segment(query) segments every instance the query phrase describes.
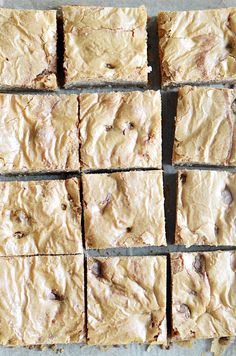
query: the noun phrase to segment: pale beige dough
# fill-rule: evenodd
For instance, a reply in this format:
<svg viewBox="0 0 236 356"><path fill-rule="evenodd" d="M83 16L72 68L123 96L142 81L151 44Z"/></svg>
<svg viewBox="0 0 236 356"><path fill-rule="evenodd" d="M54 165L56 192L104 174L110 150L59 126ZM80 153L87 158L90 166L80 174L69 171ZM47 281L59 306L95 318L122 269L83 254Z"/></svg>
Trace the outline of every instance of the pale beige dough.
<svg viewBox="0 0 236 356"><path fill-rule="evenodd" d="M118 84L135 84L146 85L148 80L148 75L149 69L147 65L147 33L146 29L147 19L147 13L145 7L133 8L99 7L85 6L62 6L64 34L64 43L65 49L64 58L65 80L65 87L91 85Z"/></svg>
<svg viewBox="0 0 236 356"><path fill-rule="evenodd" d="M43 11L39 10L23 10L0 8L0 26L1 30L0 37L0 88L6 89L17 88L43 89L53 90L57 89L57 52L56 54L57 37L56 11L52 10Z"/></svg>
<svg viewBox="0 0 236 356"><path fill-rule="evenodd" d="M80 194L79 181L75 178L64 180L38 181L20 182L0 182L0 255L22 255L45 254L67 254L80 253L83 251L81 229L81 215Z"/></svg>
<svg viewBox="0 0 236 356"><path fill-rule="evenodd" d="M166 317L166 257L162 256L148 256L144 257L128 257L88 258L88 285L87 289L88 307L88 344L101 345L128 344L132 342L155 344L163 344L167 342Z"/></svg>
<svg viewBox="0 0 236 356"><path fill-rule="evenodd" d="M80 126L79 124L81 147L80 152L82 169L127 168L136 168L140 167L157 168L161 168L162 162L161 113L161 100L160 91L149 91L139 92L135 91L131 92L121 92L85 94L80 94Z"/></svg>
<svg viewBox="0 0 236 356"><path fill-rule="evenodd" d="M0 280L1 278L0 291L1 298L0 307L1 329L0 338L0 344L9 346L54 344L57 343L72 343L84 341L85 331L84 290L84 280L83 257L81 254L76 256L46 256L24 257L0 257Z"/></svg>
<svg viewBox="0 0 236 356"><path fill-rule="evenodd" d="M175 253L171 254L172 290L172 334L174 339L182 340L195 339L214 338L232 336L236 335L236 281L235 277L236 269L236 251L218 251L216 252L182 253Z"/></svg>
<svg viewBox="0 0 236 356"><path fill-rule="evenodd" d="M195 245L236 245L236 173L213 171L186 170L178 172L177 218L176 220L175 243L188 246Z"/></svg>
<svg viewBox="0 0 236 356"><path fill-rule="evenodd" d="M235 82L236 78L236 8L219 9L173 12L159 12L158 17L159 47L161 68L162 82L163 86L197 83L222 82Z"/></svg>
<svg viewBox="0 0 236 356"><path fill-rule="evenodd" d="M102 249L116 247L133 247L166 245L165 230L164 205L163 186L162 171L135 171L131 172L124 172L105 174L86 174L82 176L83 188L84 219L85 229L85 239L87 248Z"/></svg>
<svg viewBox="0 0 236 356"><path fill-rule="evenodd" d="M79 148L78 125L78 103L76 95L40 95L0 94L0 173L44 172L61 171L68 171L79 170Z"/></svg>
<svg viewBox="0 0 236 356"><path fill-rule="evenodd" d="M236 166L236 89L201 88L186 86L179 89L177 108L176 121L175 138L173 152L173 163L177 165L189 164L232 166Z"/></svg>

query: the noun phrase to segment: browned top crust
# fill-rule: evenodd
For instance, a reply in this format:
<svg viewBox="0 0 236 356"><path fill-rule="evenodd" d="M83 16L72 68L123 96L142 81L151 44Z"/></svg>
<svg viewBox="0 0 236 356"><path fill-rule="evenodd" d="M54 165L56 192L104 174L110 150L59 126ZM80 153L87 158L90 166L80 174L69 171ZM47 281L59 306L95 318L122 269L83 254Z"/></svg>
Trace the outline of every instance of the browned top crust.
<svg viewBox="0 0 236 356"><path fill-rule="evenodd" d="M162 256L150 256L146 257L121 257L99 258L88 258L88 344L100 345L128 344L132 342L144 343L161 344L166 343L167 339L166 322L166 257Z"/></svg>
<svg viewBox="0 0 236 356"><path fill-rule="evenodd" d="M144 6L137 8L94 7L86 6L63 6L62 8L64 27L64 38L65 50L64 57L65 79L65 86L90 85L112 83L116 84L125 83L134 83L147 84L148 75L147 58L147 33L146 29L147 19L147 14Z"/></svg>
<svg viewBox="0 0 236 356"><path fill-rule="evenodd" d="M235 225L236 207L236 173L232 173L215 171L189 171L178 171L178 178L177 213L175 243L187 245L187 246L203 244L208 245L236 245Z"/></svg>
<svg viewBox="0 0 236 356"><path fill-rule="evenodd" d="M122 92L83 94L80 95L80 119L81 161L83 169L127 168L149 167L160 168L162 164L161 113L161 96L159 91L149 91L140 92L136 91L130 92Z"/></svg>
<svg viewBox="0 0 236 356"><path fill-rule="evenodd" d="M234 336L236 333L236 303L235 299L236 291L236 283L235 279L236 267L236 251L228 251L218 252L190 253L177 253L171 254L172 284L172 316L173 338L181 340L207 338L213 338L229 336Z"/></svg>
<svg viewBox="0 0 236 356"><path fill-rule="evenodd" d="M132 172L123 172L107 174L87 174L82 176L83 186L85 237L87 248L135 247L144 246L155 246L166 245L165 232L163 185L162 171L134 171Z"/></svg>
<svg viewBox="0 0 236 356"><path fill-rule="evenodd" d="M57 80L56 76L57 68L56 39L56 11L52 10L48 11L32 10L23 10L0 8L0 25L1 29L0 40L0 88L20 88L41 89L53 90L57 89Z"/></svg>
<svg viewBox="0 0 236 356"><path fill-rule="evenodd" d="M48 172L65 170L70 171L79 169L79 154L78 150L79 146L78 129L78 104L76 95L22 95L0 94L0 173L33 172L47 171Z"/></svg>
<svg viewBox="0 0 236 356"><path fill-rule="evenodd" d="M1 329L0 338L0 344L9 346L81 342L84 338L85 333L84 308L84 286L83 255L75 256L45 256L0 258L0 277L1 281L0 288L1 301L0 306Z"/></svg>
<svg viewBox="0 0 236 356"><path fill-rule="evenodd" d="M158 17L159 46L161 63L162 83L163 86L201 82L219 82L236 81L236 8L224 8L224 9L172 12L159 12Z"/></svg>
<svg viewBox="0 0 236 356"><path fill-rule="evenodd" d="M0 255L22 255L45 254L65 254L82 253L81 221L80 192L78 179L74 178L65 181L61 180L20 182L0 182Z"/></svg>
<svg viewBox="0 0 236 356"><path fill-rule="evenodd" d="M176 122L175 139L173 153L173 164L198 164L215 165L236 166L236 89L199 88L186 86L179 89Z"/></svg>

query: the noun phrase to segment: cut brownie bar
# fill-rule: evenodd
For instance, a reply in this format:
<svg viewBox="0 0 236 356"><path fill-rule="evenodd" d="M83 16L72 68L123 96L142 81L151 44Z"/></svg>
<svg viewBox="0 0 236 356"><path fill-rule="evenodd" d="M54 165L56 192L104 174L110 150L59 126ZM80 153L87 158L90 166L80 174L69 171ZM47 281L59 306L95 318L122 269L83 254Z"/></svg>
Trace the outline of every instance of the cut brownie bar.
<svg viewBox="0 0 236 356"><path fill-rule="evenodd" d="M216 245L236 245L235 223L236 209L236 173L232 173L212 171L180 171L178 175L177 218L176 224L175 243L190 246L195 244Z"/></svg>
<svg viewBox="0 0 236 356"><path fill-rule="evenodd" d="M225 8L221 9L192 11L172 12L162 12L158 14L159 45L162 81L163 86L191 83L236 82L236 44L235 40L236 28L236 8Z"/></svg>
<svg viewBox="0 0 236 356"><path fill-rule="evenodd" d="M79 157L78 118L78 104L76 95L52 95L48 96L44 95L22 95L0 94L0 173L33 172L48 172L65 170L70 171L79 169Z"/></svg>
<svg viewBox="0 0 236 356"><path fill-rule="evenodd" d="M83 256L45 256L0 258L0 293L2 302L0 304L1 331L0 336L0 344L10 346L42 344L68 343L81 342L84 338L85 334L84 299L84 285Z"/></svg>
<svg viewBox="0 0 236 356"><path fill-rule="evenodd" d="M165 232L163 184L161 171L134 171L132 172L123 172L107 174L88 174L82 176L83 185L85 236L86 248L100 249L116 247L133 247L161 245L166 245Z"/></svg>
<svg viewBox="0 0 236 356"><path fill-rule="evenodd" d="M236 335L236 305L235 301L236 287L236 281L235 277L236 269L236 251L218 252L190 253L177 253L171 254L172 284L172 318L173 338L181 340L207 338L214 338L232 336Z"/></svg>
<svg viewBox="0 0 236 356"><path fill-rule="evenodd" d="M226 89L204 88L195 88L187 86L179 89L176 122L175 139L173 153L173 163L181 165L184 164L196 164L215 165L236 166L236 146L235 142L236 132L236 90Z"/></svg>
<svg viewBox="0 0 236 356"><path fill-rule="evenodd" d="M96 85L113 84L135 84L146 85L148 80L147 51L147 33L146 29L147 19L147 15L145 7L133 8L119 8L79 6L62 6L64 29L64 44L65 48L64 53L65 87L82 86L88 85L92 86Z"/></svg>
<svg viewBox="0 0 236 356"><path fill-rule="evenodd" d="M152 167L157 168L161 168L162 161L161 138L161 97L159 91L146 91L144 92L123 92L84 94L80 94L80 116L81 164L84 169L125 168Z"/></svg>
<svg viewBox="0 0 236 356"><path fill-rule="evenodd" d="M56 77L57 67L56 40L56 11L24 10L8 9L0 8L0 45L1 49L0 66L0 88L22 88L55 90L57 87L57 81Z"/></svg>
<svg viewBox="0 0 236 356"><path fill-rule="evenodd" d="M89 344L100 345L128 344L134 342L140 343L163 344L167 342L166 319L166 257L160 256L131 257L88 258L87 312L88 318L87 323Z"/></svg>
<svg viewBox="0 0 236 356"><path fill-rule="evenodd" d="M79 189L79 183L78 179L75 178L64 181L58 181L54 180L50 181L12 182L0 182L0 255L22 255L45 254L70 254L82 252L81 219L81 213Z"/></svg>

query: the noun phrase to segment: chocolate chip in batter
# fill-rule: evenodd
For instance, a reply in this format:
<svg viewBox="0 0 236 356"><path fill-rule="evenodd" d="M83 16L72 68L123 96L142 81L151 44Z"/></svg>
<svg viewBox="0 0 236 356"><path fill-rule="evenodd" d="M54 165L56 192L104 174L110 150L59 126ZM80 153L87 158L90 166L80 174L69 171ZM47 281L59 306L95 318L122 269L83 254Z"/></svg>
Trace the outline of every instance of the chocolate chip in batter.
<svg viewBox="0 0 236 356"><path fill-rule="evenodd" d="M102 277L102 263L100 261L96 260L95 260L92 266L91 271L96 277Z"/></svg>
<svg viewBox="0 0 236 356"><path fill-rule="evenodd" d="M185 184L187 179L187 174L186 173L182 173L180 176L180 181L181 179L182 184Z"/></svg>
<svg viewBox="0 0 236 356"><path fill-rule="evenodd" d="M134 125L132 122L127 122L126 124L126 128L122 130L124 136L126 134L126 130L133 130L135 126Z"/></svg>
<svg viewBox="0 0 236 356"><path fill-rule="evenodd" d="M173 328L173 330L172 335L175 336L179 336L179 331L175 328Z"/></svg>
<svg viewBox="0 0 236 356"><path fill-rule="evenodd" d="M220 345L225 345L225 346L229 345L231 341L231 337L220 337L218 341Z"/></svg>
<svg viewBox="0 0 236 356"><path fill-rule="evenodd" d="M68 192L67 197L69 202L72 203L73 203L73 201L72 197Z"/></svg>
<svg viewBox="0 0 236 356"><path fill-rule="evenodd" d="M106 67L110 69L114 69L116 67L112 64L108 63L107 62Z"/></svg>
<svg viewBox="0 0 236 356"><path fill-rule="evenodd" d="M220 230L218 226L215 224L214 230L215 232L216 237L218 235Z"/></svg>
<svg viewBox="0 0 236 356"><path fill-rule="evenodd" d="M204 274L206 270L205 262L205 258L204 255L200 254L199 254L197 255L196 256L194 260L193 265L193 266L196 272L200 274Z"/></svg>
<svg viewBox="0 0 236 356"><path fill-rule="evenodd" d="M51 290L49 297L50 300L61 301L63 301L65 299L64 296L59 293L57 292L59 291L57 291L53 289L54 290Z"/></svg>
<svg viewBox="0 0 236 356"><path fill-rule="evenodd" d="M232 52L233 48L233 47L232 43L228 42L225 47L228 52Z"/></svg>
<svg viewBox="0 0 236 356"><path fill-rule="evenodd" d="M22 232L18 231L14 233L14 237L18 239L20 239L24 237L26 235Z"/></svg>
<svg viewBox="0 0 236 356"><path fill-rule="evenodd" d="M65 204L61 204L61 206L62 210L66 210L67 209L67 205Z"/></svg>
<svg viewBox="0 0 236 356"><path fill-rule="evenodd" d="M112 130L113 126L111 125L105 125L105 129L107 132L111 130Z"/></svg>
<svg viewBox="0 0 236 356"><path fill-rule="evenodd" d="M132 227L127 227L126 229L127 233L131 232L132 231Z"/></svg>
<svg viewBox="0 0 236 356"><path fill-rule="evenodd" d="M231 205L234 199L233 200L233 196L232 193L227 185L226 185L224 190L221 192L221 196L224 204L229 205Z"/></svg>
<svg viewBox="0 0 236 356"><path fill-rule="evenodd" d="M186 304L181 304L179 308L179 312L184 314L184 315L186 319L190 318L191 314L191 312L189 308Z"/></svg>

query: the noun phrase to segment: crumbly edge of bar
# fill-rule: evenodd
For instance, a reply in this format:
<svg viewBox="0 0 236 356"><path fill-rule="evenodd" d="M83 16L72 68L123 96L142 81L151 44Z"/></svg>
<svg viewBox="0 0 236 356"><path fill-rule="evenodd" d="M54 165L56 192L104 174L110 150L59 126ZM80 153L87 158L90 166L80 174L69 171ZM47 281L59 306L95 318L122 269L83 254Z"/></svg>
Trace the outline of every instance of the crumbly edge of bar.
<svg viewBox="0 0 236 356"><path fill-rule="evenodd" d="M190 167L194 168L194 167L198 168L202 168L206 167L211 168L215 168L213 167L225 169L226 168L231 168L231 169L236 167L236 164L226 164L228 163L222 164L211 163L201 162L195 162L189 161L179 160L172 158L172 165L175 167L183 167L187 168Z"/></svg>
<svg viewBox="0 0 236 356"><path fill-rule="evenodd" d="M38 88L34 86L20 85L22 86L1 85L0 83L0 90L4 91L3 92L3 93L10 94L9 91L10 90L15 94L22 94L22 90L24 91L28 91L30 92L26 94L32 94L36 95L41 92L46 92L48 91L54 93L59 93L59 91L57 90L61 89L57 86L56 88L48 88L46 87ZM56 77L57 79L56 73L53 73Z"/></svg>
<svg viewBox="0 0 236 356"><path fill-rule="evenodd" d="M172 88L179 88L185 85L196 86L202 86L206 85L210 87L208 88L213 88L209 86L212 85L227 85L225 84L232 85L236 85L236 78L230 78L232 79L219 80L201 81L195 81L197 82L191 81L174 82L170 81L166 82L162 80L162 89L164 90ZM160 59L160 65L162 71L162 62Z"/></svg>
<svg viewBox="0 0 236 356"><path fill-rule="evenodd" d="M86 81L78 81L71 83L66 83L65 81L64 88L67 89L78 89L86 87L86 88L103 87L119 87L125 85L131 87L149 88L148 87L148 81L137 81L139 82L131 81L120 81L122 80L106 81L103 80L99 81L88 80Z"/></svg>

